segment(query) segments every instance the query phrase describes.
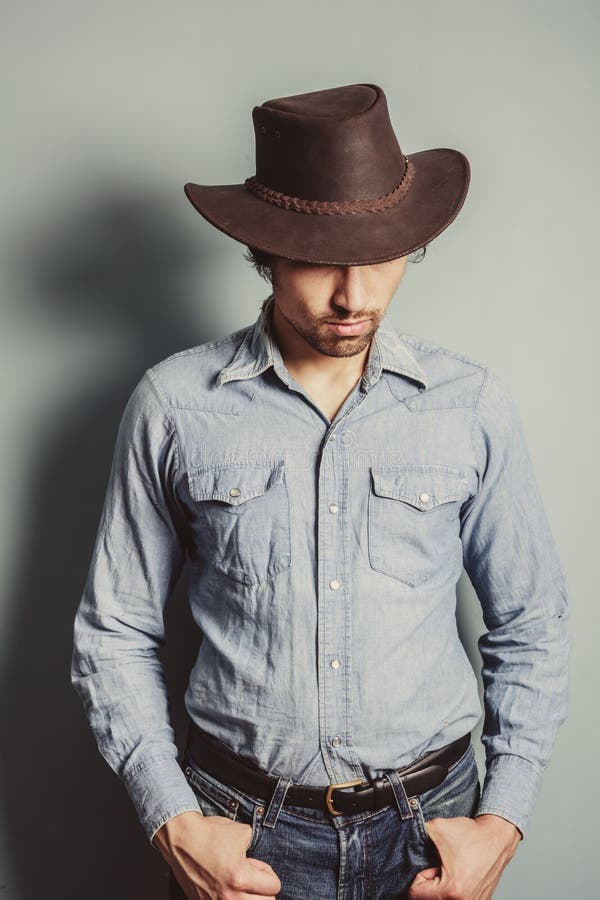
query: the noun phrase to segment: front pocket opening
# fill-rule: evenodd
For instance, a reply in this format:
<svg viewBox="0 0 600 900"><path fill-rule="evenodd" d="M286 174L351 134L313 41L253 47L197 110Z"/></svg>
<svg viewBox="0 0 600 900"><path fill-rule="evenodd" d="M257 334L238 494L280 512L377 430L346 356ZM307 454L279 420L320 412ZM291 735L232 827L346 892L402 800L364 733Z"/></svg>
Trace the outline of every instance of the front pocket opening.
<svg viewBox="0 0 600 900"><path fill-rule="evenodd" d="M219 809L223 810L223 814L235 820L240 806L240 801L235 797L224 790L213 784L201 774L189 760L188 760L184 769L184 774L194 790Z"/></svg>

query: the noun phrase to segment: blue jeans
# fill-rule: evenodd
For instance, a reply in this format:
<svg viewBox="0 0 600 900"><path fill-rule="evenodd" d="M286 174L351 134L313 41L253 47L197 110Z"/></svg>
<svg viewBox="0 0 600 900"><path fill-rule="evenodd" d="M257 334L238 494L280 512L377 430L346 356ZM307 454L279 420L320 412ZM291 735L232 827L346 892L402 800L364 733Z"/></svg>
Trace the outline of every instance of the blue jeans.
<svg viewBox="0 0 600 900"><path fill-rule="evenodd" d="M328 811L282 804L289 781L282 776L271 798L257 797L230 787L206 772L187 753L183 765L204 814L225 816L252 826L252 837L246 855L269 863L283 884L277 900L373 900L381 898L402 900L418 871L441 864L437 848L426 832L424 821L435 817L474 816L480 796L480 784L472 742L460 759L452 766L443 783L409 799L394 769L385 773L394 790L394 802L379 810L333 816ZM171 900L182 900L184 895L171 873Z"/></svg>

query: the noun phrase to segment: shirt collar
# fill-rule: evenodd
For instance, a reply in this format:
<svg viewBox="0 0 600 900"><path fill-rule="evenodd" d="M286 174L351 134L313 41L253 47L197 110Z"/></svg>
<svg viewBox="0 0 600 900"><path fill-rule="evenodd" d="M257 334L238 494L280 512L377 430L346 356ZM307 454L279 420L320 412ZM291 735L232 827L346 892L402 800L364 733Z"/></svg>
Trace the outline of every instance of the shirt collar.
<svg viewBox="0 0 600 900"><path fill-rule="evenodd" d="M248 328L244 337L233 358L219 373L217 381L218 387L229 381L254 377L272 366L284 383L289 386L289 376L271 327L271 319L274 300L272 293L266 300L255 323ZM428 387L428 377L423 369L396 330L386 324L384 319L377 329L372 340L362 378L363 386L368 389L377 382L383 370L387 370L416 381L426 388Z"/></svg>

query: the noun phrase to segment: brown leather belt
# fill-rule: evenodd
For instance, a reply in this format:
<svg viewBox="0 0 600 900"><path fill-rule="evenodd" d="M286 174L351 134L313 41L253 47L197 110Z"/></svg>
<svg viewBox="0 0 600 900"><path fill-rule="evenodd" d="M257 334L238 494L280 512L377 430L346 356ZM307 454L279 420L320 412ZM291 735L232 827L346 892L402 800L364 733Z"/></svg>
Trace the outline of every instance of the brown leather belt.
<svg viewBox="0 0 600 900"><path fill-rule="evenodd" d="M270 800L278 781L278 776L268 774L198 727L191 721L186 750L196 765L229 786L262 799L266 802ZM322 786L291 784L285 796L284 804L305 807L328 809L333 815L346 814L379 809L394 802L393 790L389 781L381 777L371 781L359 779ZM408 797L422 793L440 784L446 776L450 767L457 762L466 751L471 741L470 732L445 746L427 753L409 765L396 770ZM353 792L343 792L346 787L353 787Z"/></svg>

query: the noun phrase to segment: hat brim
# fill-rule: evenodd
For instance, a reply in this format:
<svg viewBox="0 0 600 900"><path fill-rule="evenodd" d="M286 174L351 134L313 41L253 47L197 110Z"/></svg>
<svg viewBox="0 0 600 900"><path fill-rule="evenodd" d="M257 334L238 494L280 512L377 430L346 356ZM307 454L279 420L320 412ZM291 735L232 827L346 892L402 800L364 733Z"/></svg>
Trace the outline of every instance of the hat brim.
<svg viewBox="0 0 600 900"><path fill-rule="evenodd" d="M211 224L240 243L284 258L334 265L359 265L379 263L407 255L429 243L450 225L461 209L469 187L470 167L467 157L459 151L447 148L439 148L417 152L408 156L414 167L414 176L408 192L397 205L383 211L352 214L318 215L283 209L260 198L246 188L245 184L211 185L185 184L185 193L197 211Z"/></svg>

